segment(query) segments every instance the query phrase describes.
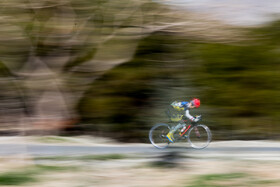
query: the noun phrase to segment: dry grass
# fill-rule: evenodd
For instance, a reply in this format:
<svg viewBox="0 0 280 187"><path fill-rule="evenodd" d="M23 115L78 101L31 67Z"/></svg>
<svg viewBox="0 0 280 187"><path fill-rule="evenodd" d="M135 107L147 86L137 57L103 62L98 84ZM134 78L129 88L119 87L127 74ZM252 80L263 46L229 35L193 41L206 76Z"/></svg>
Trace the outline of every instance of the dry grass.
<svg viewBox="0 0 280 187"><path fill-rule="evenodd" d="M19 179L17 182L11 182L12 186L24 186L33 187L37 186L48 187L52 186L55 187L59 186L80 187L96 186L101 187L116 187L120 186L127 187L140 187L144 186L165 187L218 187L244 186L271 187L280 185L280 174L279 161L251 161L212 159L202 159L184 158L176 161L176 167L156 167L151 164L154 160L145 158L138 155L129 155L114 159L88 159L84 160L78 159L53 159L42 159L36 158L32 162L28 161L24 167L21 166L17 168L15 163L12 168L8 165L13 161L8 158L0 160L0 163L2 167L0 177L1 181L11 181ZM153 157L157 160L161 158ZM1 186L5 183L0 183Z"/></svg>

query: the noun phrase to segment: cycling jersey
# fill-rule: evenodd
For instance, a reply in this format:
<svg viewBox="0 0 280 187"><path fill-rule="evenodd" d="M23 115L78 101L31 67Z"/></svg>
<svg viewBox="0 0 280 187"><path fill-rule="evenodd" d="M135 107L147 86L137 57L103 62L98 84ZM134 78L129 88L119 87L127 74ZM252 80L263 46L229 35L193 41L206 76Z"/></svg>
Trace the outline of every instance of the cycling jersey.
<svg viewBox="0 0 280 187"><path fill-rule="evenodd" d="M194 117L191 115L190 115L189 111L190 107L189 106L189 102L184 101L180 102L176 102L176 101L171 104L175 109L180 110L184 110L185 112L185 116L192 121L196 118Z"/></svg>

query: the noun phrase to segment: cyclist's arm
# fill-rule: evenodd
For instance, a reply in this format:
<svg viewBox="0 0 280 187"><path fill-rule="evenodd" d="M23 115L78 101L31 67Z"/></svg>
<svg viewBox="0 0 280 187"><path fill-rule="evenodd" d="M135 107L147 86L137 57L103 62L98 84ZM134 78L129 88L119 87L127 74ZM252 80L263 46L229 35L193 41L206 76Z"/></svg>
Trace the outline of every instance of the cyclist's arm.
<svg viewBox="0 0 280 187"><path fill-rule="evenodd" d="M196 118L191 115L190 114L188 109L187 109L185 114L187 118L188 118L192 121Z"/></svg>

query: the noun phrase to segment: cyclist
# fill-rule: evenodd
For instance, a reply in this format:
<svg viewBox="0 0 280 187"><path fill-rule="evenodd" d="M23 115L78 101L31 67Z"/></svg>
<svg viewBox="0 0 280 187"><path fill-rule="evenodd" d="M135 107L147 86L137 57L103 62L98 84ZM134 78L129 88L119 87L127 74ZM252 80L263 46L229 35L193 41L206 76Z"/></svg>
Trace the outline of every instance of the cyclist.
<svg viewBox="0 0 280 187"><path fill-rule="evenodd" d="M196 108L198 108L200 105L200 100L196 98L188 102L184 101L180 102L175 101L171 104L175 109L180 110L184 110L185 112L185 116L189 119L194 122L196 122L200 119L198 117L194 117L189 113L189 109ZM175 126L175 128L169 132L166 136L166 137L169 141L173 143L174 141L173 133L177 130Z"/></svg>

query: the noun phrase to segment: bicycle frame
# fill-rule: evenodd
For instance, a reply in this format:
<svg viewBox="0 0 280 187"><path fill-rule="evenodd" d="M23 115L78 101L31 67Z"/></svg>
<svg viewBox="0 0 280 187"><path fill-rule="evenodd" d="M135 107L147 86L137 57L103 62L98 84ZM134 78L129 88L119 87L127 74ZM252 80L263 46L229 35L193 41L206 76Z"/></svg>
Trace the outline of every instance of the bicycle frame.
<svg viewBox="0 0 280 187"><path fill-rule="evenodd" d="M186 126L187 124L187 127L184 131L179 134L180 136L181 137L186 134L191 127L195 127L197 123L196 122L192 122L192 123L188 125L187 122L187 120L181 120L181 121L178 125L182 124L183 122ZM197 128L194 128L195 132L197 137L200 137L200 134ZM175 127L176 129L176 126ZM180 126L179 127L180 129Z"/></svg>
<svg viewBox="0 0 280 187"><path fill-rule="evenodd" d="M192 125L189 125L180 135L181 137L189 130Z"/></svg>

